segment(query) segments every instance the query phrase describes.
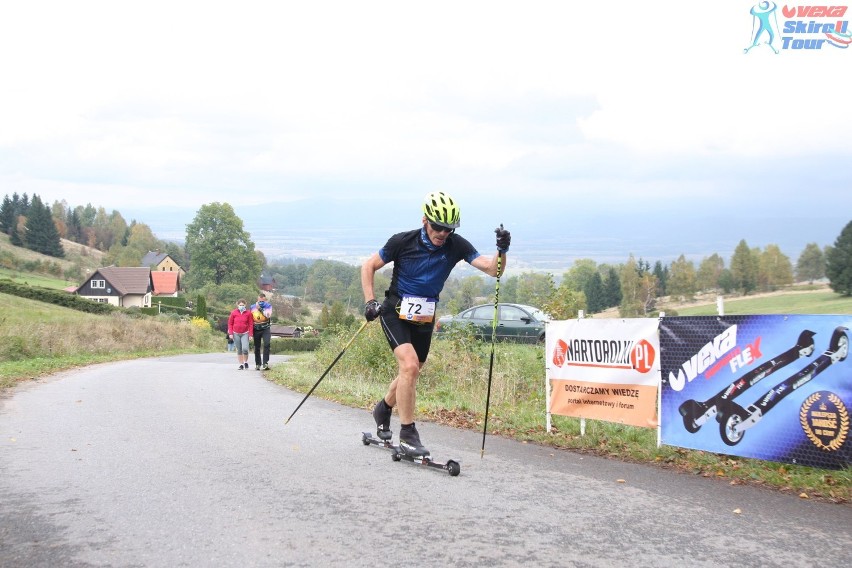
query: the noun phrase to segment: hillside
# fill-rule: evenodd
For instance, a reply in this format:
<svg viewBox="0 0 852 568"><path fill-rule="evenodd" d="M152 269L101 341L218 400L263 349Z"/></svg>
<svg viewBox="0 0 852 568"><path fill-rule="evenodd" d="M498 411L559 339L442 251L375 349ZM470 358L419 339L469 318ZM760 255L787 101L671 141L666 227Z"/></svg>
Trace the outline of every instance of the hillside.
<svg viewBox="0 0 852 568"><path fill-rule="evenodd" d="M8 235L0 233L0 275L17 281L22 281L47 287L60 288L79 285L85 276L103 265L104 252L65 239L61 240L65 253L65 258L54 258L25 248L12 245Z"/></svg>

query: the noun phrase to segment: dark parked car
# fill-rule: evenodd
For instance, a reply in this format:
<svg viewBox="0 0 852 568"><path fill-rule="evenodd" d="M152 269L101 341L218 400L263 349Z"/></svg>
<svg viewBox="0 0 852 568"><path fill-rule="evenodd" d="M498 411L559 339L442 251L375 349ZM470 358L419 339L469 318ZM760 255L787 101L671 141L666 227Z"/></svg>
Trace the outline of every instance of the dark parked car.
<svg viewBox="0 0 852 568"><path fill-rule="evenodd" d="M497 339L525 343L543 343L545 336L545 323L550 320L549 316L537 308L520 304L498 303ZM473 325L477 338L487 340L491 339L494 313L494 304L484 304L467 309L454 316L441 316L436 323L435 331L438 336L453 328L460 328L466 325Z"/></svg>

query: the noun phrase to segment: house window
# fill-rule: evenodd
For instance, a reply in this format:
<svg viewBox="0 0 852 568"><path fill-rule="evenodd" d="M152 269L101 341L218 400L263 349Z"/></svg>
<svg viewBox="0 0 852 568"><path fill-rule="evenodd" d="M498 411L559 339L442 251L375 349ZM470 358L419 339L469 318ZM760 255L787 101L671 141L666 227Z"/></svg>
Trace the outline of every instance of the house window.
<svg viewBox="0 0 852 568"><path fill-rule="evenodd" d="M104 298L97 298L94 300L98 303L108 303L108 299Z"/></svg>
<svg viewBox="0 0 852 568"><path fill-rule="evenodd" d="M106 287L106 285L105 280L92 280L91 283L91 288L96 289L102 289Z"/></svg>

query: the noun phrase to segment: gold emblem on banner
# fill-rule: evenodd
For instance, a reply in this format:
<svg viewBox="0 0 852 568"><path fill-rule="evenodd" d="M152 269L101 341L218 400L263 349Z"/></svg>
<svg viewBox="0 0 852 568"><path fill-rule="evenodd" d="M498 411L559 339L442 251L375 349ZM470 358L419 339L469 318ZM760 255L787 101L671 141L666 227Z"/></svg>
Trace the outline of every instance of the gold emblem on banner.
<svg viewBox="0 0 852 568"><path fill-rule="evenodd" d="M800 410L800 422L805 433L814 445L821 449L828 451L835 451L842 447L848 437L850 426L849 411L841 398L832 392L821 391L810 395L803 403Z"/></svg>

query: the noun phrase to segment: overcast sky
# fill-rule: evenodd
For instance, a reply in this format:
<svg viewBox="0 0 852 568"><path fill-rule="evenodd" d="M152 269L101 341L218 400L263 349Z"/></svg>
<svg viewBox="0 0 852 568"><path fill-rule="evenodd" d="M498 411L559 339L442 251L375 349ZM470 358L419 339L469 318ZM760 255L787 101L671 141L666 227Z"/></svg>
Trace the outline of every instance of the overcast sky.
<svg viewBox="0 0 852 568"><path fill-rule="evenodd" d="M660 0L655 2L489 1L415 2L399 0L190 2L34 1L0 3L0 194L24 193L122 211L144 206L197 208L214 200L245 206L317 196L337 201L360 197L378 204L390 197L418 204L426 192L443 188L468 208L487 200L519 213L527 205L596 214L615 209L640 215L663 212L686 218L712 210L744 215L852 218L852 108L849 90L852 49L782 50L776 55L764 44L744 55L754 33L751 1L697 2ZM774 25L786 23L779 4ZM382 215L413 215L395 208ZM852 20L849 14L817 21Z"/></svg>

